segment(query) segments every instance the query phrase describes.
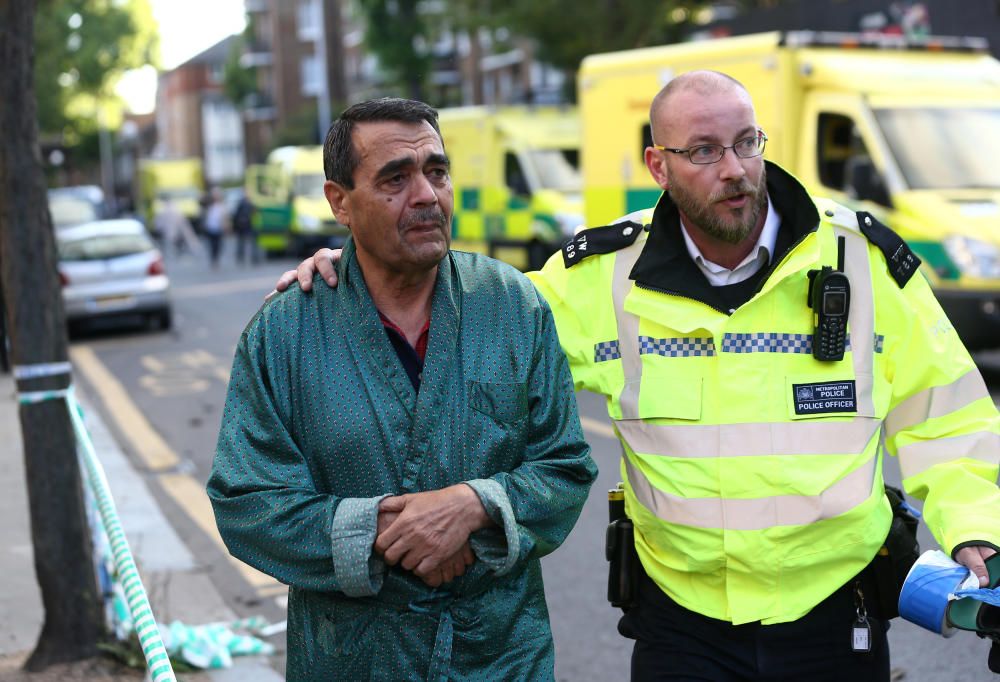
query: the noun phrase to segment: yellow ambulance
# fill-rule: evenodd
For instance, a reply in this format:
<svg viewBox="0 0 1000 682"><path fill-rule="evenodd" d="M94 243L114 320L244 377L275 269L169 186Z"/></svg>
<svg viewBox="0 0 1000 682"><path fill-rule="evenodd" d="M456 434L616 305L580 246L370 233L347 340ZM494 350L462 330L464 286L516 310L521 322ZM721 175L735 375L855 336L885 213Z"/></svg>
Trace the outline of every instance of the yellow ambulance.
<svg viewBox="0 0 1000 682"><path fill-rule="evenodd" d="M168 201L173 202L178 210L198 229L201 217L201 202L204 192L203 172L201 158L192 157L172 159L144 159L139 161L138 172L139 196L142 214L145 218L147 227L152 230L155 225L156 216L162 213Z"/></svg>
<svg viewBox="0 0 1000 682"><path fill-rule="evenodd" d="M901 235L925 263L922 269L963 340L971 348L1000 347L1000 178L995 159L1000 157L1000 63L988 54L985 40L931 37L915 43L900 37L808 32L774 32L589 56L583 61L579 75L579 96L584 135L583 164L587 225L603 225L622 215L655 205L660 193L644 166L643 151L651 142L648 115L651 98L672 78L691 69L715 69L742 81L753 97L760 126L769 135L765 156L795 174L813 194L830 197L856 210L869 211Z"/></svg>
<svg viewBox="0 0 1000 682"><path fill-rule="evenodd" d="M574 108L551 106L506 106L502 107L465 107L439 110L439 120L446 151L451 160L455 202L453 226L454 248L486 251L493 256L501 255L517 265L537 269L583 221L581 180L578 165L581 136L579 114Z"/></svg>
<svg viewBox="0 0 1000 682"><path fill-rule="evenodd" d="M322 145L309 146L283 146L270 151L265 164L248 166L245 182L245 191L255 210L253 222L259 248L269 254L311 255L321 246L340 247L349 233L348 228L335 220L323 193L323 186L325 181Z"/></svg>

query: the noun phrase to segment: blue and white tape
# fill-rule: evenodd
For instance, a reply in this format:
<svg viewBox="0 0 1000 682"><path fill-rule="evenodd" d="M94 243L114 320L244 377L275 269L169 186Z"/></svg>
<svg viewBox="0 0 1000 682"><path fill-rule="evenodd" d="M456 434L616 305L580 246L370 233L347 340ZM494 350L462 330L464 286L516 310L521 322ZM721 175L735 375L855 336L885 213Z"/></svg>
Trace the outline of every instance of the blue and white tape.
<svg viewBox="0 0 1000 682"><path fill-rule="evenodd" d="M923 553L910 569L902 588L898 605L900 614L903 618L937 634L948 638L956 631L948 624L945 616L949 600L954 598L955 592L965 589L975 589L979 587L978 578L965 567L955 562L947 555L939 550L930 550Z"/></svg>

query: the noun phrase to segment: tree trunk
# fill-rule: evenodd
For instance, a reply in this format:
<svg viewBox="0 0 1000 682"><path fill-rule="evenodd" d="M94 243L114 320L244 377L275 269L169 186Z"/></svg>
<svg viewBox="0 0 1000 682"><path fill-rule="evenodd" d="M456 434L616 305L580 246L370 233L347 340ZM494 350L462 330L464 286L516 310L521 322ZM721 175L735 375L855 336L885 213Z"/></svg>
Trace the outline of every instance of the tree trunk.
<svg viewBox="0 0 1000 682"><path fill-rule="evenodd" d="M430 70L419 65L424 56L416 55L417 59L410 63L403 66L403 71L409 98L420 101L424 101L424 84L423 80ZM421 22L417 8L417 0L402 0L399 4L400 25L403 29L403 34L409 34L410 46L415 50L414 42L419 34L419 29L414 29ZM429 38L425 50L431 50Z"/></svg>
<svg viewBox="0 0 1000 682"><path fill-rule="evenodd" d="M343 28L342 9L340 0L324 0L322 4L323 12L322 19L325 23L326 31L326 51L328 87L328 96L336 108L335 118L348 102L347 79L343 41Z"/></svg>
<svg viewBox="0 0 1000 682"><path fill-rule="evenodd" d="M481 105L485 104L484 86L481 60L483 55L478 26L472 26L466 30L470 46L468 58L469 64L469 76L471 81L472 105Z"/></svg>
<svg viewBox="0 0 1000 682"><path fill-rule="evenodd" d="M36 101L33 86L33 40L34 0L0 0L0 135L0 267L14 367L67 361L67 349L64 313L57 275L54 241L38 144ZM45 613L44 626L25 668L38 671L51 664L94 656L103 631L102 610L96 583L88 524L86 520L75 440L65 401L57 399L19 406L35 565ZM66 374L17 381L18 393L65 388L71 378Z"/></svg>

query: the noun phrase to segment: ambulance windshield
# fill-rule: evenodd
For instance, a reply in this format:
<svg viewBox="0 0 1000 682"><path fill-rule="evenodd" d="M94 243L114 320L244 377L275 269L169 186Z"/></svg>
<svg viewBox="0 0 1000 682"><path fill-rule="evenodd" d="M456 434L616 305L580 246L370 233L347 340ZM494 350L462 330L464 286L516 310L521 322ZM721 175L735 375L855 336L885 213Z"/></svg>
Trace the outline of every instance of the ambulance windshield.
<svg viewBox="0 0 1000 682"><path fill-rule="evenodd" d="M549 189L564 193L579 193L582 188L582 180L578 166L578 151L574 149L535 149L528 152L529 162L533 164L542 189Z"/></svg>
<svg viewBox="0 0 1000 682"><path fill-rule="evenodd" d="M1000 157L1000 107L943 108L910 108L876 109L874 113L910 189L1000 189L1000 175L996 171L996 158Z"/></svg>

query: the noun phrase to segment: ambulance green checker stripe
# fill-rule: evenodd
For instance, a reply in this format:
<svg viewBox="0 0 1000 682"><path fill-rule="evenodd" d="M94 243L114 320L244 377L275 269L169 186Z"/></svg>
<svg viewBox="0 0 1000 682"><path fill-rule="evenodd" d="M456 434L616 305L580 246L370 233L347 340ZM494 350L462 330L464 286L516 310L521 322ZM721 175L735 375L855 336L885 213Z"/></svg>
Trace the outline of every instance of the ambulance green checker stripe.
<svg viewBox="0 0 1000 682"><path fill-rule="evenodd" d="M553 215L534 212L529 201L522 197L503 192L492 192L493 196L484 196L484 192L478 188L459 188L458 193L457 209L454 214L452 226L452 238L467 240L487 240L500 238L528 240L535 236L533 232L533 223L540 222L548 226L550 235L536 235L543 238L558 241L560 237L559 226ZM503 204L502 210L487 210L484 205L498 205ZM507 195L504 201L500 201L502 195Z"/></svg>

